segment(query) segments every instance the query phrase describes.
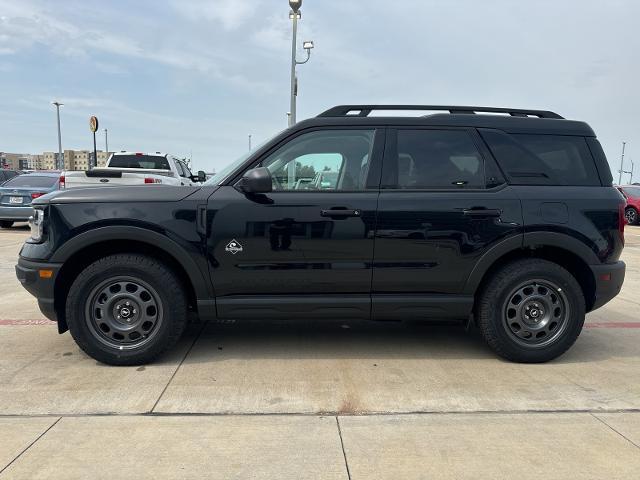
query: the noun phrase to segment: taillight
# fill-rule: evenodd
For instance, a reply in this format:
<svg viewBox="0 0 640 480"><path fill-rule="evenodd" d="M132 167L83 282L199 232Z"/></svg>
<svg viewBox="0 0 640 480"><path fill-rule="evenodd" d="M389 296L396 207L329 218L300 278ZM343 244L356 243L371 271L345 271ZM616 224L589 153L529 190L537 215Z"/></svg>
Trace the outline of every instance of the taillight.
<svg viewBox="0 0 640 480"><path fill-rule="evenodd" d="M44 192L33 192L35 193L31 193L31 198L34 199L35 199L42 196L46 194Z"/></svg>
<svg viewBox="0 0 640 480"><path fill-rule="evenodd" d="M618 220L619 224L619 233L623 246L625 241L624 234L624 229L627 222L626 219L625 213L625 209L626 205L624 203L620 203L622 204L619 204L619 216Z"/></svg>
<svg viewBox="0 0 640 480"><path fill-rule="evenodd" d="M59 178L59 189L64 189L65 187L65 176L63 175L62 174Z"/></svg>
<svg viewBox="0 0 640 480"><path fill-rule="evenodd" d="M147 184L152 184L161 183L161 180L159 179L147 177L144 179L144 183Z"/></svg>

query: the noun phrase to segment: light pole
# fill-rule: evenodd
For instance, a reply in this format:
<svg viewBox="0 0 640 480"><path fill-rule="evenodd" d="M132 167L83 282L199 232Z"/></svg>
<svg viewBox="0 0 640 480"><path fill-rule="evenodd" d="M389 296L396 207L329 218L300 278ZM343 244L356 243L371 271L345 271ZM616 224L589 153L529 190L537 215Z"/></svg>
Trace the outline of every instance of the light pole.
<svg viewBox="0 0 640 480"><path fill-rule="evenodd" d="M307 58L303 61L298 61L296 53L297 35L297 24L299 19L301 19L301 14L300 9L302 4L302 0L289 0L289 4L291 8L289 16L292 21L292 38L290 92L290 101L289 126L295 125L296 121L296 101L298 85L297 86L296 66L309 62L311 51L314 47L313 41L305 41L303 47L307 52Z"/></svg>
<svg viewBox="0 0 640 480"><path fill-rule="evenodd" d="M624 157L626 142L623 141L622 144L622 148L621 163L619 173L619 180L618 184L620 185L622 180L623 167L624 163Z"/></svg>
<svg viewBox="0 0 640 480"><path fill-rule="evenodd" d="M250 133L248 136L248 143L249 151L253 150L252 149L252 136Z"/></svg>
<svg viewBox="0 0 640 480"><path fill-rule="evenodd" d="M105 137L105 151L108 157L109 148L108 150L108 131L105 127L104 131Z"/></svg>
<svg viewBox="0 0 640 480"><path fill-rule="evenodd" d="M62 106L65 104L55 101L51 103L56 106L57 114L57 118L58 140L58 155L56 163L56 169L60 170L64 170L64 163L62 153L61 135L60 114L60 106Z"/></svg>

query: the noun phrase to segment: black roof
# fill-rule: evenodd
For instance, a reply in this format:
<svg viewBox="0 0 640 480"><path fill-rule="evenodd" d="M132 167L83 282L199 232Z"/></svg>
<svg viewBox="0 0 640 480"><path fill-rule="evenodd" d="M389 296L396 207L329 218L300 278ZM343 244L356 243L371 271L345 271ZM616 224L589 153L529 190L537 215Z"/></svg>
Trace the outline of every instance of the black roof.
<svg viewBox="0 0 640 480"><path fill-rule="evenodd" d="M344 105L331 108L318 116L298 123L295 129L323 125L345 126L352 125L421 126L467 127L497 129L510 133L526 133L568 135L595 136L593 130L584 122L565 119L556 113L550 111L488 107L416 105ZM404 111L413 111L444 112L430 114L423 116L369 116L372 111Z"/></svg>

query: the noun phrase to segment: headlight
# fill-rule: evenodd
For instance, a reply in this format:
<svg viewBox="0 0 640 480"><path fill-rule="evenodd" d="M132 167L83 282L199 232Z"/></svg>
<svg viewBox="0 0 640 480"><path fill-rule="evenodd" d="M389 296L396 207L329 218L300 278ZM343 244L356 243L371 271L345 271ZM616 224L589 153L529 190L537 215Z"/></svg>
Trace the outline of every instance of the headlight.
<svg viewBox="0 0 640 480"><path fill-rule="evenodd" d="M42 241L43 233L43 229L45 214L44 209L34 208L34 213L29 219L29 224L31 232L30 240L34 242L38 242Z"/></svg>

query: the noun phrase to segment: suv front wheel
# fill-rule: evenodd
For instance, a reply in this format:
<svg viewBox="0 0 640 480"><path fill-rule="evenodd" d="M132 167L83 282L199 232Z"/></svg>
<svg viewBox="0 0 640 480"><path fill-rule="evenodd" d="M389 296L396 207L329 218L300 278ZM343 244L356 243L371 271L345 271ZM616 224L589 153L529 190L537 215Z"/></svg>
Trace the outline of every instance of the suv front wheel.
<svg viewBox="0 0 640 480"><path fill-rule="evenodd" d="M98 361L113 365L136 365L150 362L177 342L185 329L187 316L187 305L184 291L178 278L172 270L154 258L136 254L118 254L105 257L94 262L81 272L71 286L66 302L66 317L71 335L83 351Z"/></svg>
<svg viewBox="0 0 640 480"><path fill-rule="evenodd" d="M490 347L499 355L513 361L527 363L536 363L549 361L562 354L574 344L582 329L585 318L585 302L583 292L575 279L567 270L552 262L540 259L523 259L507 264L492 277L481 292L477 306L478 322L481 332Z"/></svg>

